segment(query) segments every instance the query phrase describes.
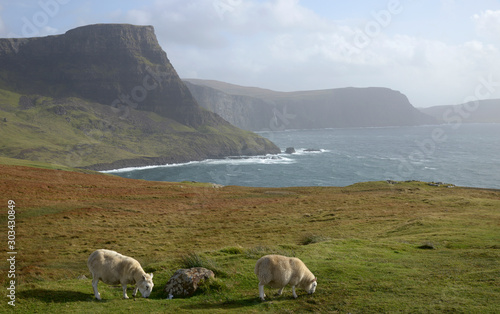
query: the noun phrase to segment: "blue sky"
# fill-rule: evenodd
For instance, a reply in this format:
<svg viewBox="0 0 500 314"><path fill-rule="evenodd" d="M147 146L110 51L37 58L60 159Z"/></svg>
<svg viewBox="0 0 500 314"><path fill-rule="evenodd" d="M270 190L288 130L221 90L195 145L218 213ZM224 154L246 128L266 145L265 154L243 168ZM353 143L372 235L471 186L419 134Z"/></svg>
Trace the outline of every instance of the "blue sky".
<svg viewBox="0 0 500 314"><path fill-rule="evenodd" d="M61 34L75 27L98 23L127 23L154 26L158 40L181 77L213 79L241 85L254 86L283 91L322 89L352 86L359 87L375 86L392 88L405 94L415 107L455 104L476 98L500 98L500 0L376 0L356 1L334 0L145 0L98 1L94 0L0 0L0 37L29 37Z"/></svg>

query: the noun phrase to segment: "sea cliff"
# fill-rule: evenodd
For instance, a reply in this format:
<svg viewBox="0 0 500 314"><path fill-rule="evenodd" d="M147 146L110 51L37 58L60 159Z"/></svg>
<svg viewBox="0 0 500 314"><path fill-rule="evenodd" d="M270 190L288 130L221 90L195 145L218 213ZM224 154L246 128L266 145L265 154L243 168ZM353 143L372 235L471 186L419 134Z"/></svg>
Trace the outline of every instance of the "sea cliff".
<svg viewBox="0 0 500 314"><path fill-rule="evenodd" d="M5 134L13 134L13 138L2 137L2 156L67 164L67 158L62 156L75 154L83 145L86 149L77 166L101 169L118 166L137 166L167 162L177 162L244 154L251 155L281 152L279 148L267 140L253 133L244 131L233 126L218 115L199 106L189 90L179 77L157 40L152 26L138 26L126 24L97 24L77 28L60 35L35 38L0 39L0 114L5 118L0 130Z"/></svg>
<svg viewBox="0 0 500 314"><path fill-rule="evenodd" d="M220 115L228 121L241 128L255 131L268 130L336 128L357 127L408 126L437 123L434 118L421 112L412 106L407 97L400 92L387 88L374 87L364 88L357 88L353 87L319 90L288 92L280 92L252 87L246 87L215 81L208 80L186 79L185 82L200 105Z"/></svg>

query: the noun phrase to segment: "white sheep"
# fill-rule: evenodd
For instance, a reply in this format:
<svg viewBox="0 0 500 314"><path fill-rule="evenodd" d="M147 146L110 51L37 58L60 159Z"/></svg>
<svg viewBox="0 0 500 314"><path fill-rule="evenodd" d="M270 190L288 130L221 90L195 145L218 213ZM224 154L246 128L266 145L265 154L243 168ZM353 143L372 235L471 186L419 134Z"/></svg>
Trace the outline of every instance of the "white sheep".
<svg viewBox="0 0 500 314"><path fill-rule="evenodd" d="M317 279L301 260L297 258L278 255L267 255L260 258L257 262L254 271L259 280L259 295L261 300L264 301L266 296L264 293L264 286L268 286L279 289L278 295L281 295L285 286L288 285L292 286L293 297L297 298L295 290L296 286L307 291L310 295L315 292L317 285Z"/></svg>
<svg viewBox="0 0 500 314"><path fill-rule="evenodd" d="M114 251L104 249L100 249L93 252L88 258L87 265L93 277L92 284L95 296L98 300L102 300L97 288L99 280L100 280L109 285L121 284L123 289L123 298L128 299L126 290L127 288L127 284L136 284L133 294L134 298L138 289L144 298L148 298L151 293L154 285L152 279L154 275L145 273L139 262L131 257L125 256Z"/></svg>

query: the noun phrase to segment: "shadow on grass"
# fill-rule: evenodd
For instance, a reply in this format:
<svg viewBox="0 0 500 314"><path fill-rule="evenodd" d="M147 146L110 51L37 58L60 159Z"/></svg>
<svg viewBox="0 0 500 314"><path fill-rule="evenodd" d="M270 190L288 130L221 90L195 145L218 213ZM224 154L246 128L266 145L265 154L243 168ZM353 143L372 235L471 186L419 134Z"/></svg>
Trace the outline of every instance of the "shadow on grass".
<svg viewBox="0 0 500 314"><path fill-rule="evenodd" d="M262 303L258 297L253 297L251 298L242 299L234 300L230 300L217 303L200 303L191 305L187 305L181 308L188 310L203 310L226 309L234 309L254 306L258 305Z"/></svg>
<svg viewBox="0 0 500 314"><path fill-rule="evenodd" d="M89 293L84 293L76 291L60 290L36 289L30 290L25 290L18 293L19 298L26 299L37 299L44 302L49 303L55 302L56 303L61 303L83 301L87 301L91 300L95 297Z"/></svg>

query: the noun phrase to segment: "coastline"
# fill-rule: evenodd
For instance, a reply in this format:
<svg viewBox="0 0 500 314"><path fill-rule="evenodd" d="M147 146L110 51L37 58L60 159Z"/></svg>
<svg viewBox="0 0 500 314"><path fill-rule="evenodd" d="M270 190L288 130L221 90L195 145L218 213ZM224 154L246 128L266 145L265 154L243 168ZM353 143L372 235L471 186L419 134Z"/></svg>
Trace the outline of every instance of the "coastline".
<svg viewBox="0 0 500 314"><path fill-rule="evenodd" d="M182 165L189 163L206 161L207 160L222 160L228 158L232 158L243 159L248 157L269 156L278 156L281 152L279 153L270 153L263 155L263 154L228 156L230 155L208 155L203 157L195 158L169 157L149 157L130 159L124 159L109 163L100 163L84 167L78 167L82 169L104 172L115 172L126 169L131 169L140 168L169 166Z"/></svg>

